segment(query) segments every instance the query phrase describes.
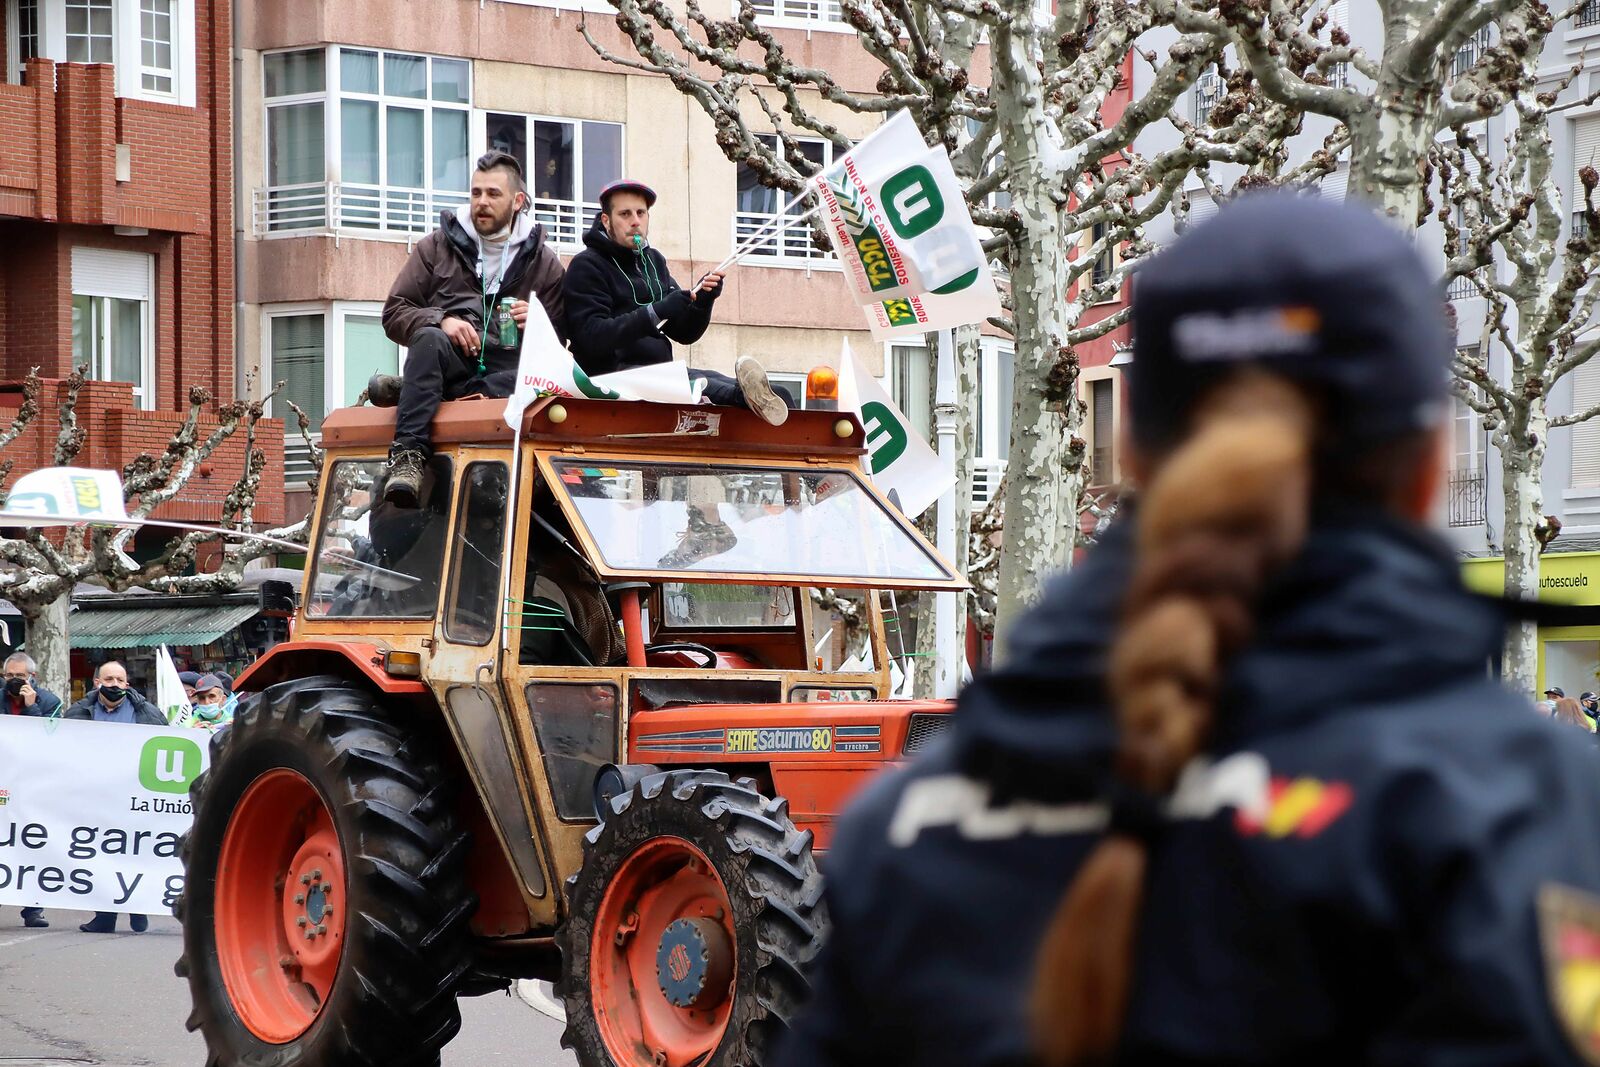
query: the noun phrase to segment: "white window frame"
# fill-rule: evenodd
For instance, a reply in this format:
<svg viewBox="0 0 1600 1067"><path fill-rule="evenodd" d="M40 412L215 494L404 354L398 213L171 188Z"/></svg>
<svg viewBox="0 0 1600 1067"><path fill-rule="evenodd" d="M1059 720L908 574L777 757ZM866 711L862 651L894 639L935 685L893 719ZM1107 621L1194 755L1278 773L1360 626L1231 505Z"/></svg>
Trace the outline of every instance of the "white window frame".
<svg viewBox="0 0 1600 1067"><path fill-rule="evenodd" d="M433 111L444 110L460 112L467 116L468 185L474 141L473 62L467 57L356 46L330 45L323 48L283 48L263 52L261 105L263 172L253 194L254 234L263 238L298 237L329 232L376 240L413 241L436 228L439 211L469 202L469 190L440 190L433 187ZM274 188L266 186L266 161L271 157L269 112L275 107L319 102L323 105L324 193L294 185L277 188L300 191L282 195L300 199L308 226L273 226L270 220L274 206L282 206ZM377 103L379 182L348 185L342 178L342 102L347 99ZM388 107L423 111L423 187L395 186L388 182ZM321 91L269 97L265 93L265 60L268 56L320 50L324 58L324 87ZM392 96L382 92L384 57L391 55L427 60L425 77L429 95L422 98ZM342 79L341 51L376 53L381 77L378 94L344 89ZM468 73L467 102L437 101L432 96L431 66L433 61L464 62ZM421 205L410 208L409 225L394 225L396 215L407 211L407 205ZM364 224L376 214L377 226ZM321 219L315 218L320 198ZM346 224L347 216L358 221Z"/></svg>
<svg viewBox="0 0 1600 1067"><path fill-rule="evenodd" d="M8 84L22 84L26 64L22 58L20 29L22 0L6 0L6 39L4 43L6 60L5 79ZM45 0L27 0L33 5L35 21L35 55L45 56Z"/></svg>
<svg viewBox="0 0 1600 1067"><path fill-rule="evenodd" d="M69 284L70 296L74 302L79 296L101 301L117 299L137 301L141 307L140 340L141 347L140 370L141 382L131 383L135 407L140 410L153 410L157 409L158 387L155 377L156 361L155 357L156 273L155 256L140 252L146 259L148 272L145 291L119 290L112 286L90 286L80 291L76 284ZM90 379L102 381L121 381L105 376L109 368L91 357ZM103 333L95 342L101 360L106 352L106 338ZM101 315L102 324L108 322L108 316Z"/></svg>
<svg viewBox="0 0 1600 1067"><path fill-rule="evenodd" d="M807 409L806 386L808 372L778 372L774 371L767 374L769 383L775 386L782 386L789 390L796 402L799 410Z"/></svg>
<svg viewBox="0 0 1600 1067"><path fill-rule="evenodd" d="M1192 90L1192 104L1191 117L1196 126L1201 126L1207 123L1210 113L1222 99L1226 90L1226 86L1216 65L1211 64L1201 71Z"/></svg>
<svg viewBox="0 0 1600 1067"><path fill-rule="evenodd" d="M175 99L179 83L178 70L179 64L178 60L181 35L181 21L178 0L138 0L139 36L140 89L144 95L157 99ZM146 41L143 24L144 7L145 3L165 3L169 9L169 37L167 43L171 56L171 65L164 68L145 65L143 54L143 45ZM145 85L146 78L166 78L170 86L164 90Z"/></svg>
<svg viewBox="0 0 1600 1067"><path fill-rule="evenodd" d="M108 42L112 64L117 61L118 42L124 39L123 28L119 23L123 21L121 9L127 4L120 4L115 0L103 0L104 5L110 10L112 27ZM68 60L68 45L73 36L68 31L66 26L67 6L72 5L81 6L88 10L92 10L92 6L102 0L60 0L62 23L61 29L62 49L59 54L64 62L98 62L93 60ZM97 38L92 33L86 38L92 42Z"/></svg>
<svg viewBox="0 0 1600 1067"><path fill-rule="evenodd" d="M606 0L494 0L494 2L505 3L520 6L541 7L555 10L558 19L564 10L588 13L615 14L615 8Z"/></svg>
<svg viewBox="0 0 1600 1067"><path fill-rule="evenodd" d="M584 123L597 123L618 127L620 135L621 156L617 178L627 175L627 123L607 119L591 119L529 113L490 107L475 107L472 112L470 135L471 152L475 159L488 150L487 133L487 118L490 113L522 119L529 125L525 139L529 154L526 166L530 173L524 174L534 218L545 225L547 238L553 247L564 252L574 252L583 249L583 236L600 210L600 204L581 200L584 185L583 164ZM534 167L531 126L535 122L566 124L574 127L574 184L575 200L545 200L537 198L537 183L530 170ZM556 216L556 224L551 224L550 215ZM576 223L568 226L568 217Z"/></svg>
<svg viewBox="0 0 1600 1067"><path fill-rule="evenodd" d="M793 219L764 234L759 245L748 253L743 262L748 266L773 266L791 269L842 271L842 265L834 252L817 249L811 241L810 219L773 213L739 211L738 205L737 168L736 163L735 200L733 215L733 248L737 248L782 216ZM794 137L797 142L819 144L823 149L822 170L826 170L834 164L833 144L825 139L809 137ZM793 254L786 251L791 242L798 244L803 242L805 254ZM782 190L774 190L781 204L793 196ZM762 253L759 248L769 246L776 247L776 254ZM762 133L755 136L762 138L776 138L776 134Z"/></svg>
<svg viewBox="0 0 1600 1067"><path fill-rule="evenodd" d="M757 23L762 26L777 29L803 30L808 33L815 31L855 34L856 30L845 21L840 0L764 0L756 0ZM731 6L732 17L738 17L739 6L736 0ZM772 13L766 13L761 10L763 6L771 7ZM807 13L806 7L826 14ZM828 17L836 12L838 17Z"/></svg>

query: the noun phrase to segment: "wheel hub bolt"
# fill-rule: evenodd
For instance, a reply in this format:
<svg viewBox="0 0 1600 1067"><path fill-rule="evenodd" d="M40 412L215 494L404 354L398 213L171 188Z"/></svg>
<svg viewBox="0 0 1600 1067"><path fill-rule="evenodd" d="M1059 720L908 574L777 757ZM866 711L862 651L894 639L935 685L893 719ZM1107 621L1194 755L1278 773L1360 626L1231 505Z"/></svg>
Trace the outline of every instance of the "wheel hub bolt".
<svg viewBox="0 0 1600 1067"><path fill-rule="evenodd" d="M322 935L326 935L327 929L325 924L319 924L316 928L317 934Z"/></svg>
<svg viewBox="0 0 1600 1067"><path fill-rule="evenodd" d="M308 874L303 874L300 879L301 884L305 885L309 885L311 881L311 876Z"/></svg>
<svg viewBox="0 0 1600 1067"><path fill-rule="evenodd" d="M294 896L294 903L298 905L303 905L306 899L305 894L301 893Z"/></svg>
<svg viewBox="0 0 1600 1067"><path fill-rule="evenodd" d="M300 916L296 918L296 926L303 928L308 925L308 919L304 916Z"/></svg>
<svg viewBox="0 0 1600 1067"><path fill-rule="evenodd" d="M305 934L305 938L307 941L311 941L315 939L316 935L314 931L307 930Z"/></svg>

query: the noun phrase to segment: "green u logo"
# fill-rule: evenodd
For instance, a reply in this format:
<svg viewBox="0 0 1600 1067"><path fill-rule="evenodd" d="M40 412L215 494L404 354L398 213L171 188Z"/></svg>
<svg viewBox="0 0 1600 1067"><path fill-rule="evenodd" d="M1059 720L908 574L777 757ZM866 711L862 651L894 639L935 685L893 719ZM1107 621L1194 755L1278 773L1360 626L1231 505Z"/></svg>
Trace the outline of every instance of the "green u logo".
<svg viewBox="0 0 1600 1067"><path fill-rule="evenodd" d="M888 205L890 222L897 235L903 239L910 240L931 229L944 217L944 205L936 181L928 169L920 165L914 165L898 172L882 185L882 199Z"/></svg>
<svg viewBox="0 0 1600 1067"><path fill-rule="evenodd" d="M861 417L865 432L865 439L869 449L869 459L873 473L881 473L903 455L908 443L907 430L886 405L876 401L870 401L862 404Z"/></svg>
<svg viewBox="0 0 1600 1067"><path fill-rule="evenodd" d="M152 738L145 743L141 752L139 768L139 782L147 791L180 794L187 792L191 783L201 773L202 755L197 743L185 738L164 736Z"/></svg>

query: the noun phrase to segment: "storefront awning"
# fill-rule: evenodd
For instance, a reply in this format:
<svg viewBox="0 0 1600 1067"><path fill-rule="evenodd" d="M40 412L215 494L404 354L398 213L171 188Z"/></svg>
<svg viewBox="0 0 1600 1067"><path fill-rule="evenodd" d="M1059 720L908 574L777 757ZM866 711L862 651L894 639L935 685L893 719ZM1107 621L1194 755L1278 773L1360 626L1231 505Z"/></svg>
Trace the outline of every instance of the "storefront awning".
<svg viewBox="0 0 1600 1067"><path fill-rule="evenodd" d="M201 607L137 607L75 611L70 615L68 625L71 648L121 648L165 645L182 646L210 644L262 610L257 603L236 605Z"/></svg>

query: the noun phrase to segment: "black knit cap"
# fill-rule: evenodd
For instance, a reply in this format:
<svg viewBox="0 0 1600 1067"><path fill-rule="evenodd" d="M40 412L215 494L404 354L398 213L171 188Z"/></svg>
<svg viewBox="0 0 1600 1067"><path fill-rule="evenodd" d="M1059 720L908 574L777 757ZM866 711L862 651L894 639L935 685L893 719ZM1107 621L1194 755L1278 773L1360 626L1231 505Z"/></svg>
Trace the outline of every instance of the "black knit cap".
<svg viewBox="0 0 1600 1067"><path fill-rule="evenodd" d="M1134 354L1128 370L1133 436L1142 447L1157 451L1183 436L1196 401L1217 381L1244 366L1258 366L1310 387L1324 405L1325 424L1336 440L1379 441L1435 425L1444 411L1453 341L1443 288L1404 233L1363 205L1325 201L1305 194L1271 191L1243 195L1174 241L1135 276L1132 307Z"/></svg>

